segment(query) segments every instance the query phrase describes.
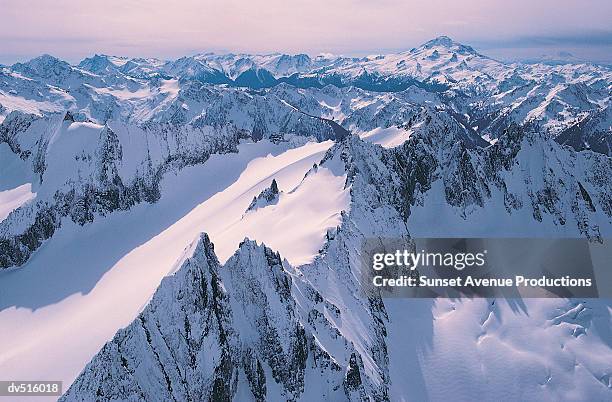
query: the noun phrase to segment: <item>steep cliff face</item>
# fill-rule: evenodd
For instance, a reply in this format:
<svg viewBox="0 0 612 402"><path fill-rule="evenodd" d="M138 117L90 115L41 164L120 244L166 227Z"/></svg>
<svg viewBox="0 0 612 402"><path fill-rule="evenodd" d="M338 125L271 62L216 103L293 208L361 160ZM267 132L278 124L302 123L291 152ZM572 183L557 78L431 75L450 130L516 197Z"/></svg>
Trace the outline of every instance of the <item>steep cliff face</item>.
<svg viewBox="0 0 612 402"><path fill-rule="evenodd" d="M79 122L56 115L48 118L18 117L5 120L2 124L4 136L11 145L11 149L25 161L35 181L33 187L38 196L34 201L11 213L0 225L0 267L18 266L23 264L35 250L59 228L66 217L81 226L94 220L96 216L103 216L116 210L126 210L141 202L156 202L159 198L159 182L167 172L177 172L184 167L204 163L212 153L235 152L237 144L244 134L230 127L214 130L209 127L201 128L152 125L145 129L121 124L101 125Z"/></svg>
<svg viewBox="0 0 612 402"><path fill-rule="evenodd" d="M612 109L609 105L604 108L599 110L594 110L578 121L563 130L556 138L559 143L568 145L577 150L582 150L586 149L612 156L612 136L611 132L612 122Z"/></svg>
<svg viewBox="0 0 612 402"><path fill-rule="evenodd" d="M280 256L264 246L245 240L231 259L222 267L216 258L213 245L204 234L189 257L174 275L165 278L149 304L132 324L119 332L96 356L62 398L62 400L244 400L309 400L313 397L338 400L361 400L365 398L367 380L361 357L327 317L331 314L339 319L339 311L281 260Z"/></svg>
<svg viewBox="0 0 612 402"><path fill-rule="evenodd" d="M612 182L607 177L612 168L610 157L592 152L575 152L533 129L510 126L495 144L484 148L474 147L461 135L436 128L414 134L401 145L388 150L353 137L339 144L328 153L337 152L347 161L348 176L366 180L370 188L352 189L353 200L375 190L385 198L368 201L374 205L392 206L403 218L413 224L427 225L427 219L441 213L466 227L475 219L482 219L483 213L490 213L491 219L514 219L531 228L544 222L546 229L566 235L601 240L612 232L612 213L610 209ZM490 226L480 231L484 235L495 235ZM497 232L502 233L509 228L500 227ZM451 231L443 226L439 232ZM462 230L462 226L456 226L454 230ZM432 223L443 224L434 219ZM419 212L413 217L414 209ZM526 228L523 235L529 234Z"/></svg>

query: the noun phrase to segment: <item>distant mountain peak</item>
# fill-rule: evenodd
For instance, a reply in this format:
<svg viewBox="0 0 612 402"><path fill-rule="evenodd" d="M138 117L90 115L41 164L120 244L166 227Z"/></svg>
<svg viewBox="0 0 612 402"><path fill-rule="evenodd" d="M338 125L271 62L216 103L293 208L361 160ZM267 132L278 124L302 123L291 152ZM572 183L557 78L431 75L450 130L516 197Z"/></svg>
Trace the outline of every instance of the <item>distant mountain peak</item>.
<svg viewBox="0 0 612 402"><path fill-rule="evenodd" d="M584 63L588 63L586 60L582 59L567 51L562 50L548 54L544 54L537 56L518 60L528 64L536 64L541 63L550 65L573 64Z"/></svg>
<svg viewBox="0 0 612 402"><path fill-rule="evenodd" d="M95 73L99 73L109 69L112 70L117 66L111 61L109 56L102 54L94 54L94 56L83 59L78 65L78 67Z"/></svg>
<svg viewBox="0 0 612 402"><path fill-rule="evenodd" d="M48 54L43 54L24 63L17 63L12 66L13 70L18 71L30 76L35 76L45 78L50 78L57 75L69 72L72 68L69 63Z"/></svg>
<svg viewBox="0 0 612 402"><path fill-rule="evenodd" d="M31 59L23 64L28 65L39 65L46 64L44 65L53 64L69 64L64 61L56 57L49 54L43 54L39 56ZM19 63L17 64L21 64L23 63Z"/></svg>
<svg viewBox="0 0 612 402"><path fill-rule="evenodd" d="M456 45L460 45L460 44L454 41L449 37L444 35L442 35L430 40L424 44L425 47L429 47L440 46L450 48Z"/></svg>
<svg viewBox="0 0 612 402"><path fill-rule="evenodd" d="M422 45L420 49L444 49L465 55L470 54L479 55L471 46L465 45L454 40L447 36L442 35L430 40Z"/></svg>

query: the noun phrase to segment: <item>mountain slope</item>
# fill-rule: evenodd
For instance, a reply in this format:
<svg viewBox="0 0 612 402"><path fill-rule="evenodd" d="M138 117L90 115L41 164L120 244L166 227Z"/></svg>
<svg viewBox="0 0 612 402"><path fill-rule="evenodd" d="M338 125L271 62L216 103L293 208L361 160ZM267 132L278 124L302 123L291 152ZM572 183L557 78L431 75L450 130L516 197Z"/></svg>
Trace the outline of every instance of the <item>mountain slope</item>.
<svg viewBox="0 0 612 402"><path fill-rule="evenodd" d="M338 361L322 349L307 323L300 322L301 315L317 320L333 329L320 310L333 307L315 307L320 296L305 283L295 284L300 279L286 271L278 253L246 240L224 266L220 266L208 237L204 235L195 248L194 253L173 276L165 279L148 306L134 323L118 334L103 350L61 400L108 399L186 400L230 400L237 396L244 400L308 399L308 394L326 399L335 399L365 396L355 355ZM294 299L297 289L305 295L300 300L313 306L298 305ZM340 345L348 343L340 337L334 341Z"/></svg>

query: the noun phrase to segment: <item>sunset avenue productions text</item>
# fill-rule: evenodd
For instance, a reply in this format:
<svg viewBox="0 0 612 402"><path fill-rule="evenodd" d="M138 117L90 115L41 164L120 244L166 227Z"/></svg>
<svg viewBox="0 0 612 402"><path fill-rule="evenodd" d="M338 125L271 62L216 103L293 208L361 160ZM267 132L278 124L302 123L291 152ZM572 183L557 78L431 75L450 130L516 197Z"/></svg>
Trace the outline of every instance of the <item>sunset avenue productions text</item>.
<svg viewBox="0 0 612 402"><path fill-rule="evenodd" d="M402 275L396 278L386 278L381 275L377 275L373 277L373 284L377 287L519 287L523 286L540 287L588 287L592 286L592 278L572 278L568 276L561 278L549 278L545 276L538 278L525 278L524 276L518 275L513 278L475 278L470 275L463 277L458 276L453 278L430 278L425 275L421 275L417 277L406 275Z"/></svg>
<svg viewBox="0 0 612 402"><path fill-rule="evenodd" d="M592 278L574 278L568 275L553 277L543 275L536 277L527 277L523 275L516 275L509 277L481 277L479 272L474 276L462 271L467 268L471 268L476 271L486 266L487 249L477 253L429 252L424 251L414 252L406 250L398 250L392 253L376 253L372 255L371 266L374 273L371 281L375 287L449 287L455 288L468 287L484 288L491 287L529 287L552 288L581 287L590 287L594 285ZM453 269L459 274L456 276L431 277L422 273L433 268L446 268ZM387 268L400 268L391 274Z"/></svg>

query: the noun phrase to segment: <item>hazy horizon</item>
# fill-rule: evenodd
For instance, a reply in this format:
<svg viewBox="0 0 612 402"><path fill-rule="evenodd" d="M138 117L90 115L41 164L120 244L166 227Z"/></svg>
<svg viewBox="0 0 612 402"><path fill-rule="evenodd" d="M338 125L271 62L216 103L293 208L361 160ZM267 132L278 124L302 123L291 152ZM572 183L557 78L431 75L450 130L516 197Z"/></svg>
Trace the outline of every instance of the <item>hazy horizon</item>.
<svg viewBox="0 0 612 402"><path fill-rule="evenodd" d="M439 0L421 1L380 0L369 2L362 0L340 0L332 2L298 0L290 2L275 0L250 2L207 0L188 0L172 7L159 0L108 1L103 4L67 0L22 2L14 0L3 0L3 23L0 27L0 63L4 64L25 61L42 54L49 54L74 63L94 54L167 59L207 52L264 54L273 53L304 53L312 55L323 53L351 56L391 53L410 49L440 35L446 35L459 42L470 45L487 56L509 61L553 57L560 52L570 53L580 60L612 64L612 30L609 26L612 2L605 0L576 1L572 0L543 0L536 2L520 0L508 4L500 1L470 0L454 3Z"/></svg>

